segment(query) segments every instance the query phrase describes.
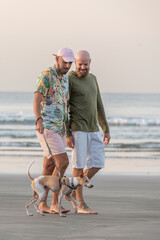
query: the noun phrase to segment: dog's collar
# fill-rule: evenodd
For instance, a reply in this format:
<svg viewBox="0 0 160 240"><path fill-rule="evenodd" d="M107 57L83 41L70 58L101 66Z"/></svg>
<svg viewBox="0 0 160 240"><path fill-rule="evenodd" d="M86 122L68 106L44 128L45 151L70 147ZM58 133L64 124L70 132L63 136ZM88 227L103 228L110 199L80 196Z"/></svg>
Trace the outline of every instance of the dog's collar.
<svg viewBox="0 0 160 240"><path fill-rule="evenodd" d="M75 189L78 187L74 186L74 182L73 178L74 177L70 178L70 184L71 184L70 188Z"/></svg>

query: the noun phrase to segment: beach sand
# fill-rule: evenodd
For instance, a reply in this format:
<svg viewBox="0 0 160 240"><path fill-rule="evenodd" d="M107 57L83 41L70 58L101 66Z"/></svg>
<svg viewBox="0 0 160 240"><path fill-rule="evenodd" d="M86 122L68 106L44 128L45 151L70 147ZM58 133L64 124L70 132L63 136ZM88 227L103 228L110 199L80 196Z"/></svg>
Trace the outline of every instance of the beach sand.
<svg viewBox="0 0 160 240"><path fill-rule="evenodd" d="M160 161L156 159L133 158L129 159L124 157L120 158L109 158L109 156L106 160L105 168L99 173L102 175L110 174L113 175L145 175L160 175ZM43 164L43 156L38 157L32 156L0 156L0 174L22 174L26 175L28 166L32 161L36 161L35 162L31 169L31 173L40 175L42 170ZM72 170L71 163L70 163L67 169L66 174L72 174Z"/></svg>
<svg viewBox="0 0 160 240"><path fill-rule="evenodd" d="M158 173L157 166L152 165L152 168L143 166L136 171L137 163L131 164L136 167L128 170L125 164L125 160L120 163L115 161L109 164L108 160L108 170L105 169L91 180L95 187L91 189L84 189L85 198L88 205L100 213L97 215L90 215L74 214L71 204L63 199L63 206L72 209L65 219L56 214L42 216L36 213L34 207L29 208L35 216L29 218L25 213L24 204L32 198L32 191L30 185L30 181L26 173L27 165L34 159L28 158L22 158L19 165L20 158L15 158L11 161L10 157L1 157L0 160L0 167L1 171L0 178L0 196L1 200L0 209L0 240L14 240L21 239L28 240L32 239L36 240L53 239L75 239L77 240L82 239L86 240L95 239L100 240L104 239L111 240L113 239L118 240L159 240L160 236L160 174ZM42 167L41 160L35 159L36 161L31 170L32 177L39 172L39 176ZM51 203L51 192L49 195L48 202ZM71 173L71 169L68 169L67 175ZM125 170L121 171L123 166L125 166Z"/></svg>

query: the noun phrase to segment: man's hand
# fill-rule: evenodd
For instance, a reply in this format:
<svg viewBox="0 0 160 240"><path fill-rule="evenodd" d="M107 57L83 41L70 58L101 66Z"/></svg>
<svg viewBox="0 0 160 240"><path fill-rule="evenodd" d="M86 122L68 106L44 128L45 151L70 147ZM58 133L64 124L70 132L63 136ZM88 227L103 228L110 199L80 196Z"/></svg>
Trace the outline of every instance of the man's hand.
<svg viewBox="0 0 160 240"><path fill-rule="evenodd" d="M40 134L43 134L44 130L43 120L41 119L40 118L37 122L36 129Z"/></svg>
<svg viewBox="0 0 160 240"><path fill-rule="evenodd" d="M67 137L66 140L66 145L71 148L73 149L74 147L74 140L73 136L69 136L71 137Z"/></svg>
<svg viewBox="0 0 160 240"><path fill-rule="evenodd" d="M103 142L105 145L109 144L110 140L111 137L109 133L104 133L103 136Z"/></svg>

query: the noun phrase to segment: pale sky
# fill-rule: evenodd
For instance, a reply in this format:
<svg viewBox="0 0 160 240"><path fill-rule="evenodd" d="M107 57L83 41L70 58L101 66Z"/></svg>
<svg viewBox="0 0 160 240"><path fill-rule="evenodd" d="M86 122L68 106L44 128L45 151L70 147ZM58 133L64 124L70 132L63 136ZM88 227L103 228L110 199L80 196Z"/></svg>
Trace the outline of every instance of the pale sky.
<svg viewBox="0 0 160 240"><path fill-rule="evenodd" d="M60 47L70 47L75 53L79 50L85 49L89 51L92 59L91 68L91 72L96 75L101 92L143 92L160 93L160 0L58 0L0 0L0 29L1 33L0 42L0 66L1 86L0 91L29 91L34 92L37 79L41 71L54 64L55 60L52 54L57 52ZM72 70L76 67L73 63Z"/></svg>

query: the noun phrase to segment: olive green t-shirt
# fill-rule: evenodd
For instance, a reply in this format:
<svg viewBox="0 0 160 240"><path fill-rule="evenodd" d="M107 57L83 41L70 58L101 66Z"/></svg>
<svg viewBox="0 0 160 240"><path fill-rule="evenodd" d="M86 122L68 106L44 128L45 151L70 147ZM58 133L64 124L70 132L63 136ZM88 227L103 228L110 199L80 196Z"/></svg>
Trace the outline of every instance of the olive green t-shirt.
<svg viewBox="0 0 160 240"><path fill-rule="evenodd" d="M83 78L79 78L76 73L77 72L72 71L68 74L69 82L69 120L67 124L66 125L66 134L67 136L71 136L71 131L75 131L94 132L99 131L98 122L101 127L104 133L109 133L109 128L105 115L105 113L99 89L96 78L93 74L89 73L87 77Z"/></svg>

